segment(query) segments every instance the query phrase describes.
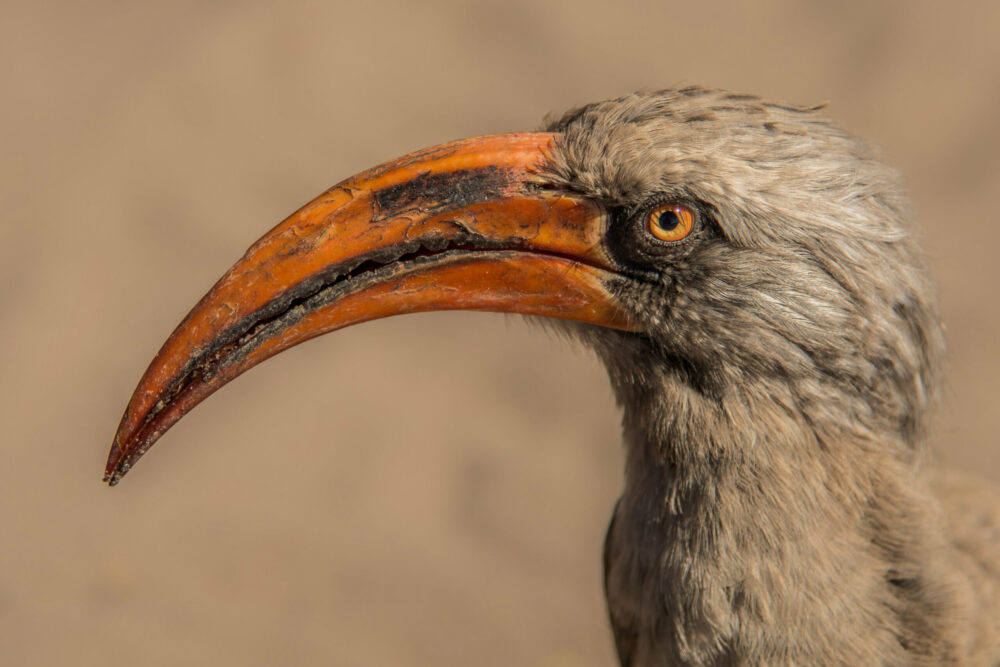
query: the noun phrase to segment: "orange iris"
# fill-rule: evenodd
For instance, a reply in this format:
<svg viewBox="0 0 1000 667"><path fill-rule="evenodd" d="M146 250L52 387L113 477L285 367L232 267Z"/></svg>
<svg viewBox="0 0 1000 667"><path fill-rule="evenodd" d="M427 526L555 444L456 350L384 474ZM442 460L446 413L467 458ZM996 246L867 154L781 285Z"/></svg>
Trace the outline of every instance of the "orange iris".
<svg viewBox="0 0 1000 667"><path fill-rule="evenodd" d="M677 242L688 236L694 227L695 215L693 210L683 204L672 203L658 206L647 214L646 223L651 234L660 241L669 242Z"/></svg>

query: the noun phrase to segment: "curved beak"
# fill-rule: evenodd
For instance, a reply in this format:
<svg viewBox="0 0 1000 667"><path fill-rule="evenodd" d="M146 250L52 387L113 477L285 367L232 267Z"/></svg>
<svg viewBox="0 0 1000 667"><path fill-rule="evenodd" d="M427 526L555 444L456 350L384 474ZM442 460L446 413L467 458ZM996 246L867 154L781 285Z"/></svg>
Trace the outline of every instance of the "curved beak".
<svg viewBox="0 0 1000 667"><path fill-rule="evenodd" d="M436 310L481 310L563 318L629 330L629 320L608 290L616 268L604 246L607 213L593 201L544 188L534 170L554 148L555 134L527 133L482 137L450 143L413 153L350 178L318 196L258 240L195 306L165 342L140 381L122 417L108 457L104 480L113 486L171 425L218 388L267 358L315 336L355 324L397 314Z"/></svg>

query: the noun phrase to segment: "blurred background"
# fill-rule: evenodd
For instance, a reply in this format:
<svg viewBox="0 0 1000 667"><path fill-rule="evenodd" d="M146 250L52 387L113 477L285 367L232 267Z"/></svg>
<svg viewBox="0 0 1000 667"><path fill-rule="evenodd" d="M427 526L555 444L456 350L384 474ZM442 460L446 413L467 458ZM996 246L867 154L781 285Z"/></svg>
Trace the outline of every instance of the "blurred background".
<svg viewBox="0 0 1000 667"><path fill-rule="evenodd" d="M828 114L881 149L906 178L938 281L951 344L949 385L934 434L938 462L1000 480L1000 321L997 211L1000 204L1000 4L992 2L700 3L506 0L494 3L434 2L13 2L0 6L0 439L0 663L21 665L190 664L484 665L591 666L614 660L601 592L600 543L622 480L618 416L602 370L591 356L513 317L441 313L385 320L307 342L243 376L179 423L117 489L100 484L108 444L131 390L162 341L192 305L253 240L322 189L357 171L420 147L470 135L536 129L545 113L632 91L696 83L804 103L831 101Z"/></svg>

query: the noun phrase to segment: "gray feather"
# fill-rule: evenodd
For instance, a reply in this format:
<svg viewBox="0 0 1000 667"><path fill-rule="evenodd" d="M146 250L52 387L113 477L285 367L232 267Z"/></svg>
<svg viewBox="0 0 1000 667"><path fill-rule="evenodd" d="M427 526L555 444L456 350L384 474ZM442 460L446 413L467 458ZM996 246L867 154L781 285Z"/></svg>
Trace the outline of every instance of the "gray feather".
<svg viewBox="0 0 1000 667"><path fill-rule="evenodd" d="M623 665L990 665L1000 658L1000 504L990 488L933 472L924 454L928 415L939 391L944 341L937 305L897 176L865 145L830 122L819 108L775 103L716 90L692 88L630 95L573 110L547 126L563 134L540 176L552 187L581 192L625 211L655 196L698 201L710 214L696 239L665 261L656 284L622 283L618 296L646 330L641 336L582 325L565 325L603 358L623 413L627 482L606 541L606 590Z"/></svg>

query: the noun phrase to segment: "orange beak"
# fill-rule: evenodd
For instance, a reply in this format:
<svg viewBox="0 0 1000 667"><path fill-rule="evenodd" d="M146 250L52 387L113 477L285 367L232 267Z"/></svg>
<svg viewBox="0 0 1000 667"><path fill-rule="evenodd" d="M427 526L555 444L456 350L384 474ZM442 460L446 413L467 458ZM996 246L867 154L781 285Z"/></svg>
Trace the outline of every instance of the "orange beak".
<svg viewBox="0 0 1000 667"><path fill-rule="evenodd" d="M534 169L554 148L555 134L523 133L468 139L420 151L367 171L334 186L267 233L204 296L168 338L141 379L122 417L106 463L105 481L114 485L166 430L211 393L263 360L310 338L354 324L398 314L437 310L478 310L564 318L629 330L629 318L616 304L608 287L617 274L604 244L608 218L603 208L590 200L540 187Z"/></svg>

